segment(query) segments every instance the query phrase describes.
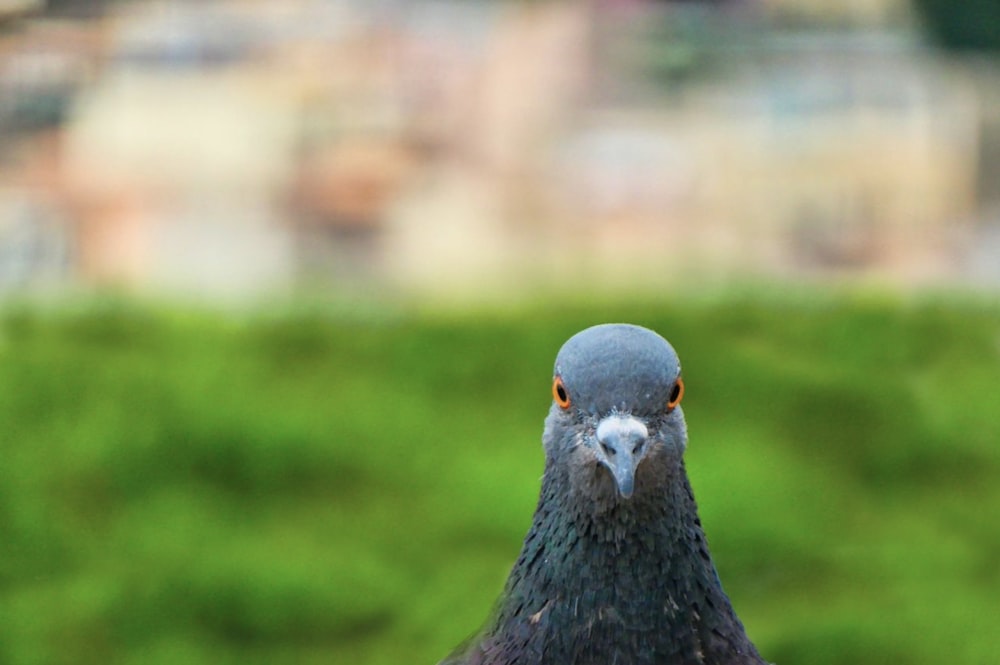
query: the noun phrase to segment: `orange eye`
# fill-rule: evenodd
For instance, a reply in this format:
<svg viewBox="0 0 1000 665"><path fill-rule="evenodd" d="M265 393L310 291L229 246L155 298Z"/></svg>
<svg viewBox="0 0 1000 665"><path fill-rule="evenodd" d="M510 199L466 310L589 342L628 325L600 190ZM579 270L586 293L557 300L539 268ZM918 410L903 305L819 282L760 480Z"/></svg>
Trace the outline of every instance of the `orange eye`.
<svg viewBox="0 0 1000 665"><path fill-rule="evenodd" d="M565 388L561 378L557 376L554 380L552 390L553 398L558 406L563 409L567 409L571 404L571 400L568 393Z"/></svg>
<svg viewBox="0 0 1000 665"><path fill-rule="evenodd" d="M673 387L667 403L667 411L668 413L674 410L681 401L684 394L684 384L681 378L679 376Z"/></svg>

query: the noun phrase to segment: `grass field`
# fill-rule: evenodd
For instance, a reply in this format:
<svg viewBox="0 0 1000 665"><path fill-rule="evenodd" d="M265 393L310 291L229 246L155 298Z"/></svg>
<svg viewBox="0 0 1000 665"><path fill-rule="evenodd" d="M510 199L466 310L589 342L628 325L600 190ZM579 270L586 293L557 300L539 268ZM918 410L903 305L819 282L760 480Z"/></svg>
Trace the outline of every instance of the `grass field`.
<svg viewBox="0 0 1000 665"><path fill-rule="evenodd" d="M653 327L671 340L683 359L690 440L688 466L721 577L762 654L780 664L991 664L997 659L1000 559L1000 305L825 296L798 300L749 297L667 305L536 307L491 314L370 313L361 316L329 307L239 318L106 301L58 308L7 307L0 325L0 664L350 663L354 665L433 664L480 624L499 590L530 520L542 467L541 423L548 408L552 358L564 339L582 327L605 320L627 320Z"/></svg>

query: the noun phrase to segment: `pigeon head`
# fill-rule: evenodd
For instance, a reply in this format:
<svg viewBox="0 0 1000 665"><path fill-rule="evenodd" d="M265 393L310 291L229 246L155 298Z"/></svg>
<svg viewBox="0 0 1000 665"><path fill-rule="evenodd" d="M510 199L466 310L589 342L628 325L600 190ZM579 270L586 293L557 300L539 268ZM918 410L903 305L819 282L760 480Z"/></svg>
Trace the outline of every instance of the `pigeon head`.
<svg viewBox="0 0 1000 665"><path fill-rule="evenodd" d="M679 359L670 344L655 332L638 326L623 324L604 324L585 329L572 337L563 345L556 358L553 381L553 403L546 421L544 443L548 460L563 462L568 469L571 488L602 505L616 505L653 490L678 469L686 443L686 430L680 404L683 393Z"/></svg>

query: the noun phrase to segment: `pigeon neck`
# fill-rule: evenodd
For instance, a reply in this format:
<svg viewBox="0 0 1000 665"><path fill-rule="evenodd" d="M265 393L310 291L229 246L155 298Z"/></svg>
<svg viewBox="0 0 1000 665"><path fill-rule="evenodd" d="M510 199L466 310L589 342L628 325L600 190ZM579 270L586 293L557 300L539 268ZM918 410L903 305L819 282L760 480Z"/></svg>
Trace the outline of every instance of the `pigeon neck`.
<svg viewBox="0 0 1000 665"><path fill-rule="evenodd" d="M705 540L688 480L682 464L676 477L652 491L597 514L569 497L566 477L553 468L546 470L540 501L520 556L509 578L503 602L496 617L494 640L516 639L545 658L518 658L518 664L587 662L598 652L607 662L644 663L761 663L722 589Z"/></svg>
<svg viewBox="0 0 1000 665"><path fill-rule="evenodd" d="M698 515L695 501L682 461L671 480L627 500L621 500L597 510L595 501L567 500L570 495L559 476L546 477L531 532L537 532L549 557L547 563L536 561L536 573L550 577L552 582L566 591L577 590L587 596L588 580L600 575L611 595L602 602L632 602L629 592L644 597L659 595L665 604L681 604L680 599L687 599L688 605L723 593ZM638 579L639 571L657 571L656 581ZM562 505L559 511L546 510L543 506L559 505L561 499Z"/></svg>

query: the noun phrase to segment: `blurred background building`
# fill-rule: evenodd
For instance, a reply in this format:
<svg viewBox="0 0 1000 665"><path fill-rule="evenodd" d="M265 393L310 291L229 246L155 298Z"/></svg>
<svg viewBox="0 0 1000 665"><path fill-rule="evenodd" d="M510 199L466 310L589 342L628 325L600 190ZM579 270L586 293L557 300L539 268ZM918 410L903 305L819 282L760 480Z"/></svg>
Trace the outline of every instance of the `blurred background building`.
<svg viewBox="0 0 1000 665"><path fill-rule="evenodd" d="M0 291L15 294L106 288L213 299L252 298L318 291L460 296L634 286L660 291L675 283L721 285L744 279L874 280L903 286L937 284L1000 287L1000 77L996 3L972 2L960 8L929 0L682 2L595 0L589 2L285 0L0 0Z"/></svg>

